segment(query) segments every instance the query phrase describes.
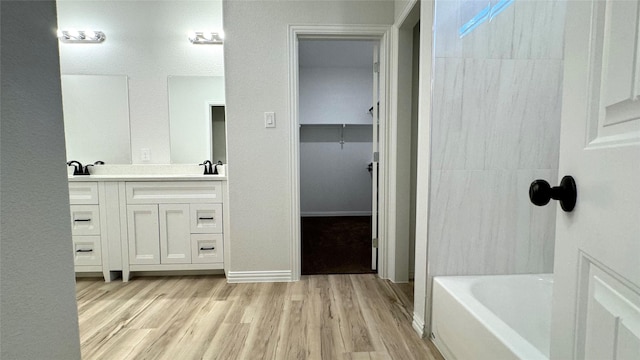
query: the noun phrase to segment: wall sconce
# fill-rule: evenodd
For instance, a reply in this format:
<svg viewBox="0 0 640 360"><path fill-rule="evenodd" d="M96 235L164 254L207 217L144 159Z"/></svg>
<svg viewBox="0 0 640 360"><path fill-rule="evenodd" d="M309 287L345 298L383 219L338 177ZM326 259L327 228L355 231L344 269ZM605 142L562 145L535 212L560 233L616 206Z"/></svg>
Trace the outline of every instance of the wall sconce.
<svg viewBox="0 0 640 360"><path fill-rule="evenodd" d="M103 42L106 38L105 34L101 31L83 30L58 30L58 37L60 41L70 43L98 43Z"/></svg>
<svg viewBox="0 0 640 360"><path fill-rule="evenodd" d="M224 34L221 32L193 32L189 34L189 40L194 44L223 44Z"/></svg>

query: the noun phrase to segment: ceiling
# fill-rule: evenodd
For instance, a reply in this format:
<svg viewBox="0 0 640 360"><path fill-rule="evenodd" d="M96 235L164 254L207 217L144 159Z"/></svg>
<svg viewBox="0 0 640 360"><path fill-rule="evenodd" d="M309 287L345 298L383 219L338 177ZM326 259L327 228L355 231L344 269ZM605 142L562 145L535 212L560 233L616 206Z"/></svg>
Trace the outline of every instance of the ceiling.
<svg viewBox="0 0 640 360"><path fill-rule="evenodd" d="M302 67L371 67L373 62L373 53L374 41L352 40L301 40L299 43L299 65Z"/></svg>

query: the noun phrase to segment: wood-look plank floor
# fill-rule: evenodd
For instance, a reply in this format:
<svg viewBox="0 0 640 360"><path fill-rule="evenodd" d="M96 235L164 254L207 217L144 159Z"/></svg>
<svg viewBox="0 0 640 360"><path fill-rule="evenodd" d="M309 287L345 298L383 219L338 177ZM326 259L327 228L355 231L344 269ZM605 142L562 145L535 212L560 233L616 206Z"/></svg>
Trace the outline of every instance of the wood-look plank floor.
<svg viewBox="0 0 640 360"><path fill-rule="evenodd" d="M303 276L302 281L290 283L228 284L223 276L201 276L136 278L128 283L117 282L107 283L94 279L77 279L77 293L82 353L83 359L225 359L342 359L346 360L365 359L443 359L428 340L420 339L411 327L412 311L411 292L405 287L396 285L370 274L357 275L323 275Z"/></svg>

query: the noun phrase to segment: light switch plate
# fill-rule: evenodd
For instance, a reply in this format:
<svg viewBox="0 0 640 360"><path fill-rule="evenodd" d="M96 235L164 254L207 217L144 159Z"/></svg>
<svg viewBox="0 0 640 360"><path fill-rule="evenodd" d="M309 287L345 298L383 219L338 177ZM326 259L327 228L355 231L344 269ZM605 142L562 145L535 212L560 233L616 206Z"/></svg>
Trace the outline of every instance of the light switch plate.
<svg viewBox="0 0 640 360"><path fill-rule="evenodd" d="M150 149L148 148L141 148L141 160L144 161L150 161L151 159L150 153Z"/></svg>
<svg viewBox="0 0 640 360"><path fill-rule="evenodd" d="M265 128L274 128L276 127L275 118L275 112L265 112L264 114Z"/></svg>

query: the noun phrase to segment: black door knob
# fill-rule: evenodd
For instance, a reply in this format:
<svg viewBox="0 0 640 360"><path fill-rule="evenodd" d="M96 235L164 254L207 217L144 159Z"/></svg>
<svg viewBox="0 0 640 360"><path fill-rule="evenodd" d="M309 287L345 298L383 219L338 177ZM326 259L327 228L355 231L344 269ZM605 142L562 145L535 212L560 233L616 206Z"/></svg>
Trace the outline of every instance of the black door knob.
<svg viewBox="0 0 640 360"><path fill-rule="evenodd" d="M577 193L576 184L574 180L571 176L565 176L561 181L560 185L552 188L547 181L538 179L532 182L529 191L529 196L532 203L538 206L544 206L552 199L560 201L561 208L566 212L571 212L574 208L576 203Z"/></svg>

